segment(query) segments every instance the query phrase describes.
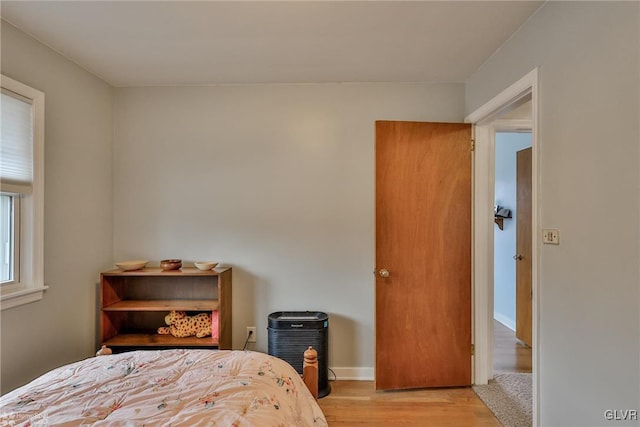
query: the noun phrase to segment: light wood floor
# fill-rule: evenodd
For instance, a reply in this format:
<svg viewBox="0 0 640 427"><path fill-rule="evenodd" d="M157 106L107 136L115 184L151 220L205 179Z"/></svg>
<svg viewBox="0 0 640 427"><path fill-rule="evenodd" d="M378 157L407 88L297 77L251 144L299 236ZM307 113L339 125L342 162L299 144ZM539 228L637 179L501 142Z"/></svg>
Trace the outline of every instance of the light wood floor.
<svg viewBox="0 0 640 427"><path fill-rule="evenodd" d="M494 348L493 361L494 373L509 372L513 372L532 373L532 352L531 348L527 346L516 338L514 332L499 322L494 320Z"/></svg>
<svg viewBox="0 0 640 427"><path fill-rule="evenodd" d="M468 426L489 427L501 427L500 423L470 388L431 389L385 392L376 392L372 381L352 381L340 380L331 382L332 392L318 401L331 427L362 426L391 426L398 425L410 427L447 426L464 427ZM516 339L513 332L498 322L494 323L494 371L499 372L531 372L531 350Z"/></svg>
<svg viewBox="0 0 640 427"><path fill-rule="evenodd" d="M391 426L400 425L404 427L451 426L501 427L500 423L474 393L471 388L429 389L386 392L375 392L372 381L331 381L332 393L318 401L326 417L330 427L353 426Z"/></svg>

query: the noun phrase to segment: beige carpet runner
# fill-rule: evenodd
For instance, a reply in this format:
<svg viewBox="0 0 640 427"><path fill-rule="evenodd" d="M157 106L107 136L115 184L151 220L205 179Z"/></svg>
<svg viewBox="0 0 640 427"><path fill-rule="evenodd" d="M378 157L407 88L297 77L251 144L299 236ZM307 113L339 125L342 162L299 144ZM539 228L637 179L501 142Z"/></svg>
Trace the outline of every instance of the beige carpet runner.
<svg viewBox="0 0 640 427"><path fill-rule="evenodd" d="M505 373L496 375L494 379L489 381L488 385L473 386L474 391L505 427L528 427L532 426L532 385L531 374L527 373Z"/></svg>

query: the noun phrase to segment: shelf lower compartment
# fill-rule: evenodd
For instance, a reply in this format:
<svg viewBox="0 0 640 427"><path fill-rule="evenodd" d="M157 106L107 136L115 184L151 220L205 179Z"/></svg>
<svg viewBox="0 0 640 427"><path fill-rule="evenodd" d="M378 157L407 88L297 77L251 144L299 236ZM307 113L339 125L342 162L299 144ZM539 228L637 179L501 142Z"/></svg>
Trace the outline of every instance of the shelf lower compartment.
<svg viewBox="0 0 640 427"><path fill-rule="evenodd" d="M202 338L193 337L177 338L170 335L163 335L147 333L129 333L117 335L101 343L110 347L219 347L219 341L210 336Z"/></svg>

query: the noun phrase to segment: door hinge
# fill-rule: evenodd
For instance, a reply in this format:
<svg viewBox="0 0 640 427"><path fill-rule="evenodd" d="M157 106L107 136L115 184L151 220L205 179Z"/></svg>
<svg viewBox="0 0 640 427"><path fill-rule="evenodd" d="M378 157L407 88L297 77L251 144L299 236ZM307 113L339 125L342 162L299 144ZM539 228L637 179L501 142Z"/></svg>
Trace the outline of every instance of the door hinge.
<svg viewBox="0 0 640 427"><path fill-rule="evenodd" d="M475 355L475 344L471 344L471 355Z"/></svg>
<svg viewBox="0 0 640 427"><path fill-rule="evenodd" d="M475 139L471 139L470 144L470 151L475 151Z"/></svg>

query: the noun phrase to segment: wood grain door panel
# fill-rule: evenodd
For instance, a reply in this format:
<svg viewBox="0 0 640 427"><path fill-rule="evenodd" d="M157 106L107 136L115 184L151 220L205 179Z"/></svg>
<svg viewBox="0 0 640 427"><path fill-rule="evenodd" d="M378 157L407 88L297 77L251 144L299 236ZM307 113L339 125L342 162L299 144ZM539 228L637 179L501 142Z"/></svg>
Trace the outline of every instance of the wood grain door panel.
<svg viewBox="0 0 640 427"><path fill-rule="evenodd" d="M517 152L517 161L516 184L517 188L516 209L516 251L519 256L516 262L516 337L531 347L532 343L532 149L528 148Z"/></svg>
<svg viewBox="0 0 640 427"><path fill-rule="evenodd" d="M378 121L376 127L376 270L386 269L390 272L388 279L376 274L376 343L375 386L377 390L470 385L471 378L471 127L467 124Z"/></svg>

